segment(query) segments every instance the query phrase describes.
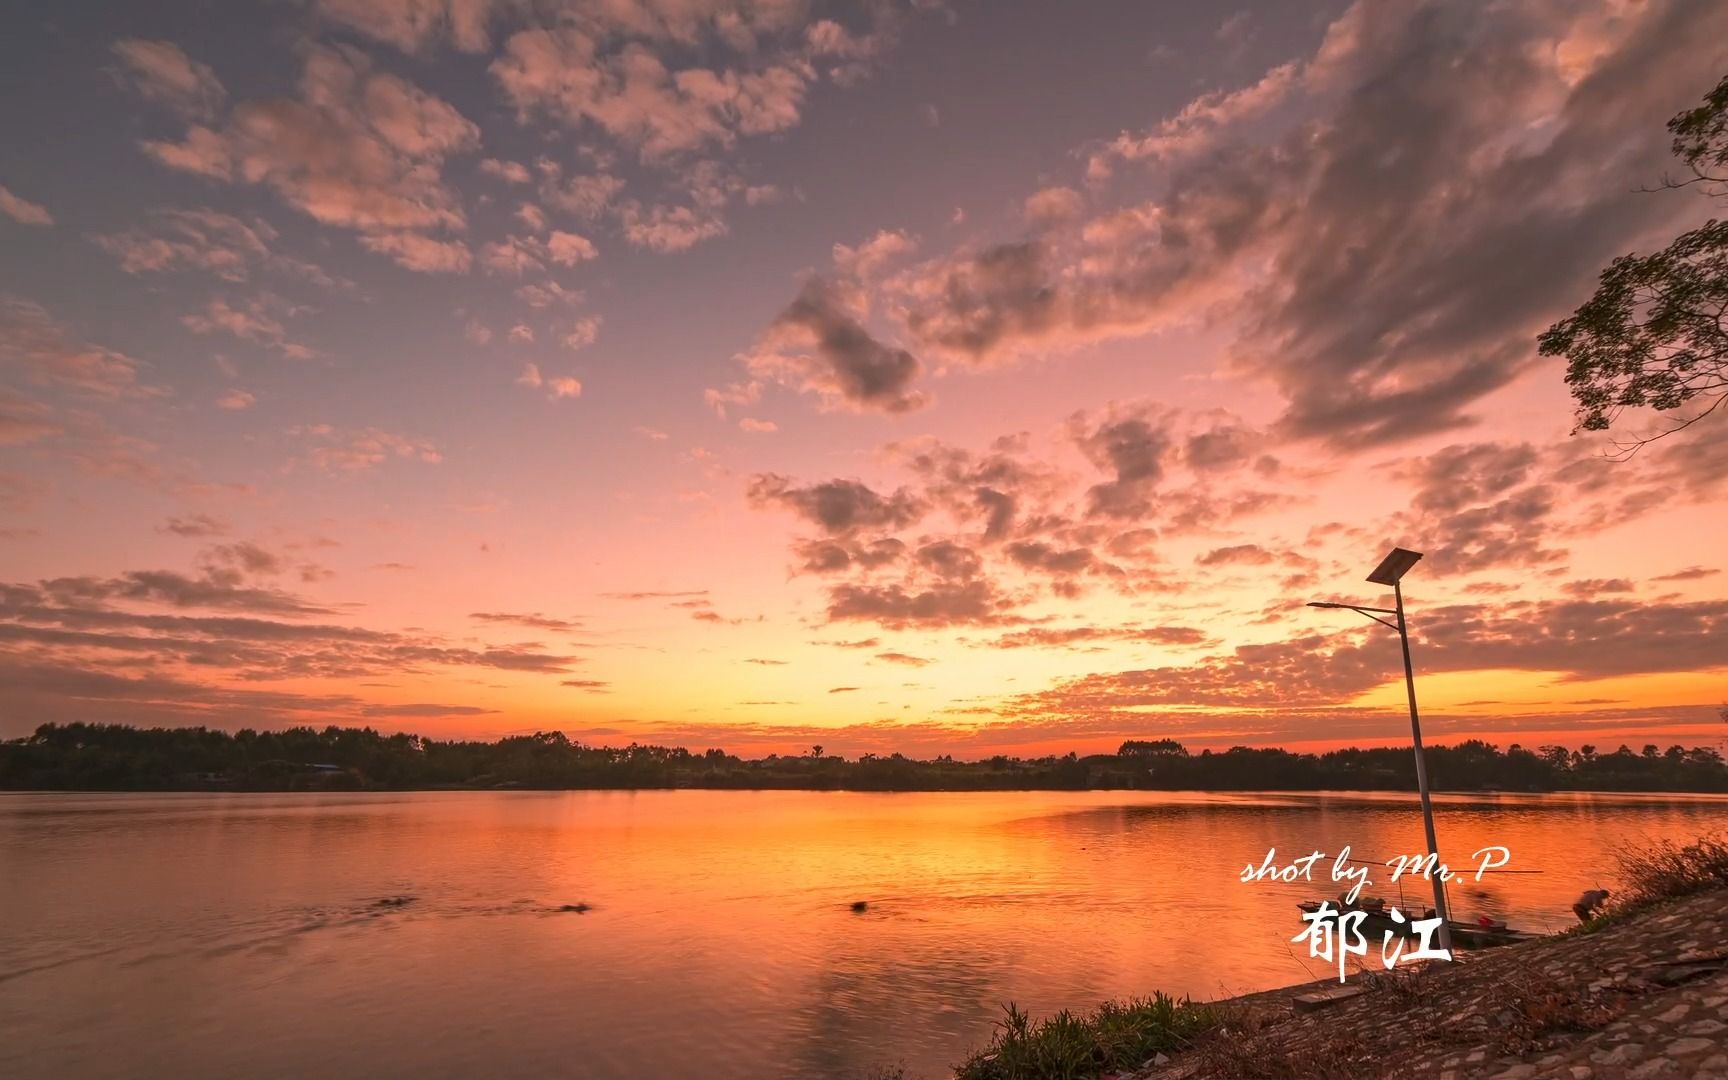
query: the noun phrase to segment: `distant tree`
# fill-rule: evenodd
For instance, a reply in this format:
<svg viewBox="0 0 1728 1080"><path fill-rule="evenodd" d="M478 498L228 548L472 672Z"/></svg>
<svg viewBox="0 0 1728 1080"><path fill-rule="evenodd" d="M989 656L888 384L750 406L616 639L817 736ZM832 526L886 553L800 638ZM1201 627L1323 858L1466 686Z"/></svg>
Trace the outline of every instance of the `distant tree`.
<svg viewBox="0 0 1728 1080"><path fill-rule="evenodd" d="M745 762L716 748L696 756L685 748L632 743L623 747L587 746L554 732L502 737L495 742L441 741L402 733L385 735L371 729L330 727L232 733L202 728L135 729L116 724L44 724L32 735L0 742L0 790L245 790L475 788L846 788L856 790L981 790L1115 788L1229 790L1413 790L1415 779L1412 755L1397 747L1339 749L1319 755L1269 748L1236 747L1192 754L1170 739L1129 745L1126 756L1065 754L1026 760L1001 756L970 763L945 754L930 760L863 754L855 761L806 755ZM1430 774L1446 789L1669 791L1728 792L1728 766L1714 749L1673 746L1658 756L1633 754L1626 745L1604 756L1588 745L1575 754L1561 745L1501 752L1485 741L1429 746Z"/></svg>
<svg viewBox="0 0 1728 1080"><path fill-rule="evenodd" d="M1570 317L1553 325L1538 338L1541 355L1568 358L1567 380L1576 403L1577 430L1608 430L1625 408L1647 406L1662 413L1698 403L1704 406L1659 433L1620 444L1621 456L1628 456L1644 444L1683 429L1716 411L1728 397L1728 222L1714 220L1681 235L1661 251L1647 255L1629 254L1616 259L1602 272L1596 293ZM1668 188L1696 187L1709 198L1728 199L1728 79L1726 75L1699 106L1675 116L1666 126L1673 135L1672 150L1692 173L1689 179L1663 181Z"/></svg>
<svg viewBox="0 0 1728 1080"><path fill-rule="evenodd" d="M820 759L823 755L824 747L820 744L816 744L811 747L811 757L813 758Z"/></svg>
<svg viewBox="0 0 1728 1080"><path fill-rule="evenodd" d="M1118 751L1118 756L1131 757L1187 756L1187 749L1177 741L1168 738L1153 741L1129 740L1122 743Z"/></svg>

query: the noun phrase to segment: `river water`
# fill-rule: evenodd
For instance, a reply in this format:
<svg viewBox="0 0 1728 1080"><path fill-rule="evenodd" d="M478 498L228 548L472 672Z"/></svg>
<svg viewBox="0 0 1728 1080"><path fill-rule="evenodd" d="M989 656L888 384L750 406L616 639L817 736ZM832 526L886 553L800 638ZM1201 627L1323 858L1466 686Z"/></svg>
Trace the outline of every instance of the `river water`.
<svg viewBox="0 0 1728 1080"><path fill-rule="evenodd" d="M936 1080L988 1035L1004 1001L1042 1012L1160 989L1204 998L1323 977L1329 969L1288 940L1301 928L1294 902L1337 892L1321 863L1315 883L1240 883L1246 864L1349 846L1373 862L1421 849L1421 819L1411 795L1131 793L897 794L684 791L347 794L0 795L0 1077L243 1077L864 1078L885 1065ZM1450 886L1455 915L1489 909L1530 930L1564 927L1580 890L1614 882L1614 848L1728 829L1728 801L1700 796L1439 796L1436 815L1443 856L1458 866L1488 844L1510 849L1512 871ZM1370 893L1399 897L1379 865Z"/></svg>

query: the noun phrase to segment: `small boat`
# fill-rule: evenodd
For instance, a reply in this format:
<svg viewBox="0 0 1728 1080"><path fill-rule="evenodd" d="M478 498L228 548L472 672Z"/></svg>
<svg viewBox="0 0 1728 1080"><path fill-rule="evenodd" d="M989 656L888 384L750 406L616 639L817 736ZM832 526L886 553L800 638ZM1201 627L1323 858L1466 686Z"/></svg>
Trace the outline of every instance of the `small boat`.
<svg viewBox="0 0 1728 1080"><path fill-rule="evenodd" d="M1542 936L1531 932L1510 928L1503 923L1468 923L1454 920L1449 922L1449 928L1455 947L1465 949L1479 949L1512 944L1535 939Z"/></svg>
<svg viewBox="0 0 1728 1080"><path fill-rule="evenodd" d="M1365 916L1360 924L1361 932L1371 937L1380 937L1389 932L1394 936L1417 937L1412 922L1434 918L1434 912L1431 907L1419 915L1400 911L1402 921L1393 919L1390 913L1398 909L1387 906L1381 898L1346 906L1335 900L1299 902L1297 906L1303 913L1314 914L1324 904L1341 913L1361 911ZM1533 939L1541 935L1510 928L1501 922L1480 921L1475 923L1449 920L1448 926L1455 949L1475 949L1506 945Z"/></svg>

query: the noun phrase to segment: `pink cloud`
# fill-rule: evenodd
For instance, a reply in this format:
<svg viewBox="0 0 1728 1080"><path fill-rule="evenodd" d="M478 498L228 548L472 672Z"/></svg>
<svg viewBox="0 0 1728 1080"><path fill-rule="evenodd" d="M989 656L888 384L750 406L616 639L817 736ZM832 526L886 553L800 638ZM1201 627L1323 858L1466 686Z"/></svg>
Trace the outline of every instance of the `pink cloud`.
<svg viewBox="0 0 1728 1080"><path fill-rule="evenodd" d="M446 39L463 52L481 52L489 47L489 25L501 5L495 0L317 0L316 9L322 17L409 53L425 51L438 41Z"/></svg>
<svg viewBox="0 0 1728 1080"><path fill-rule="evenodd" d="M52 420L53 410L44 404L0 388L0 446L15 446L24 445L60 433L61 427Z"/></svg>
<svg viewBox="0 0 1728 1080"><path fill-rule="evenodd" d="M600 316L585 316L574 323L571 329L560 337L560 343L563 347L572 351L578 351L594 344L598 339L602 320Z"/></svg>
<svg viewBox="0 0 1728 1080"><path fill-rule="evenodd" d="M289 339L287 329L277 316L287 317L300 313L302 309L270 293L263 293L236 306L221 298L212 299L202 311L182 316L181 321L191 332L202 335L221 333L274 348L293 359L310 359L317 355L317 350Z"/></svg>
<svg viewBox="0 0 1728 1080"><path fill-rule="evenodd" d="M537 364L526 363L522 372L515 381L519 385L535 389L544 389L549 400L573 399L581 396L583 388L580 380L570 376L548 376L543 374Z"/></svg>
<svg viewBox="0 0 1728 1080"><path fill-rule="evenodd" d="M403 232L366 234L360 237L360 244L371 251L388 255L403 268L422 273L466 273L472 264L472 254L467 245L459 240L440 240L421 233Z"/></svg>
<svg viewBox="0 0 1728 1080"><path fill-rule="evenodd" d="M128 39L115 43L113 51L125 65L121 80L146 99L166 105L190 118L207 119L216 116L226 97L226 91L209 65L191 60L177 45L164 41Z"/></svg>
<svg viewBox="0 0 1728 1080"><path fill-rule="evenodd" d="M621 208L620 220L624 237L633 246L664 253L685 251L703 241L726 235L729 230L725 222L711 212L688 206L655 205L646 207L632 201Z"/></svg>
<svg viewBox="0 0 1728 1080"><path fill-rule="evenodd" d="M181 142L146 141L144 151L168 167L231 182L267 185L291 206L323 224L356 230L373 238L369 246L416 267L447 268L461 259L452 248L415 247L400 234L432 230L461 230L467 223L457 196L441 179L443 161L478 147L479 129L450 105L397 76L375 71L366 56L351 48L319 46L308 51L297 98L240 103L229 110L220 126L193 125Z"/></svg>
<svg viewBox="0 0 1728 1080"><path fill-rule="evenodd" d="M603 54L596 33L571 26L523 30L511 35L491 70L505 95L524 118L539 112L574 126L591 123L637 151L645 161L655 161L713 144L728 146L740 135L762 135L797 125L808 79L793 67L773 64L760 71L717 71L696 67L674 72L651 50L633 42L612 55Z"/></svg>
<svg viewBox="0 0 1728 1080"><path fill-rule="evenodd" d="M586 238L577 234L554 229L547 238L546 245L547 257L554 263L564 266L574 266L582 262L597 258L598 253L594 245Z"/></svg>
<svg viewBox="0 0 1728 1080"><path fill-rule="evenodd" d="M432 441L375 428L368 428L356 431L344 431L328 425L313 425L288 429L290 435L299 437L312 444L304 459L322 471L354 473L367 471L392 460L409 460L432 464L442 462L442 456Z"/></svg>
<svg viewBox="0 0 1728 1080"><path fill-rule="evenodd" d="M38 304L20 298L0 295L0 364L18 368L35 383L69 389L95 398L110 399L158 397L167 391L139 382L141 363L120 352L76 341Z"/></svg>
<svg viewBox="0 0 1728 1080"><path fill-rule="evenodd" d="M531 179L528 169L520 163L492 158L487 158L480 161L478 168L482 173L513 184L527 184Z"/></svg>
<svg viewBox="0 0 1728 1080"><path fill-rule="evenodd" d="M54 218L46 208L38 204L19 197L4 186L0 184L0 212L21 224L36 226L53 226Z"/></svg>

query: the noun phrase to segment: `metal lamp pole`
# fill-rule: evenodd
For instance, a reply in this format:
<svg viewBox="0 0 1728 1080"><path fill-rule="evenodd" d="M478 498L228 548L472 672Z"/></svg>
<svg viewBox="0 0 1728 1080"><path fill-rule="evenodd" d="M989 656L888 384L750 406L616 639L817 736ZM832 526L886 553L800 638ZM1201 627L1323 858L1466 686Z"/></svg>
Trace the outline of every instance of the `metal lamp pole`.
<svg viewBox="0 0 1728 1080"><path fill-rule="evenodd" d="M1373 583L1393 586L1395 598L1395 609L1389 610L1332 602L1310 602L1309 607L1350 609L1398 631L1400 637L1406 682L1418 786L1428 852L1434 863L1438 863L1438 848L1418 712L1408 634L1401 589L1401 577L1422 557L1421 553L1395 548L1366 580ZM1437 874L1431 873L1436 913L1441 920L1438 937L1442 948L1450 952L1452 944L1444 884ZM1397 623L1387 622L1378 615L1394 615Z"/></svg>
<svg viewBox="0 0 1728 1080"><path fill-rule="evenodd" d="M1398 628L1402 648L1419 793L1428 852L1438 862L1438 848L1416 698L1408 635L1400 584L1395 581L1394 586ZM1443 881L1435 873L1431 878L1434 893L1436 914L1442 919L1439 934L1441 947L1450 951L1452 943Z"/></svg>

